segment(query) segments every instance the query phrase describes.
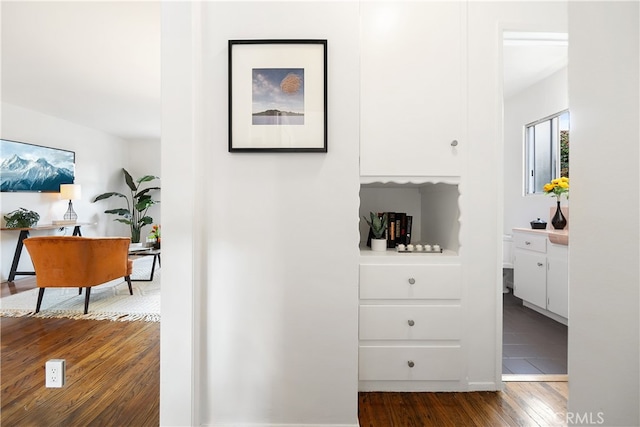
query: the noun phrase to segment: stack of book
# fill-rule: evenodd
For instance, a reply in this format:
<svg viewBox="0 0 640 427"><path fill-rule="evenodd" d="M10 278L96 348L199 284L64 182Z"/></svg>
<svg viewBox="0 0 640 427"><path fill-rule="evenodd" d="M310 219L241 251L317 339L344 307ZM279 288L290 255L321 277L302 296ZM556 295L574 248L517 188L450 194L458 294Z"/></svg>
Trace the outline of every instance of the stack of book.
<svg viewBox="0 0 640 427"><path fill-rule="evenodd" d="M395 248L397 244L404 244L406 245L411 243L412 216L402 212L384 212L378 214L381 219L383 215L386 214L388 219L388 226L386 232L387 248ZM371 239L373 235L370 229L367 241L367 246L371 247Z"/></svg>

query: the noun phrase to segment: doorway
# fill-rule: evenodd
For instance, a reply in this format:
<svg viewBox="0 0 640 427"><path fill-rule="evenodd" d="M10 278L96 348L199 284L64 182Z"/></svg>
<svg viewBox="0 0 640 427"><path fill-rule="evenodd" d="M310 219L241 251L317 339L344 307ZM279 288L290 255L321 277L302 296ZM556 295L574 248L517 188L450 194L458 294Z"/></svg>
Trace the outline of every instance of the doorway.
<svg viewBox="0 0 640 427"><path fill-rule="evenodd" d="M529 222L539 217L550 223L549 211L552 201L547 194L525 195L524 150L525 126L539 119L568 109L567 63L568 59L568 38L566 33L519 31L503 31L502 38L504 175L503 285L503 327L502 366L503 380L526 380L543 381L567 379L567 326L527 306L514 293L511 232L514 227L529 228Z"/></svg>

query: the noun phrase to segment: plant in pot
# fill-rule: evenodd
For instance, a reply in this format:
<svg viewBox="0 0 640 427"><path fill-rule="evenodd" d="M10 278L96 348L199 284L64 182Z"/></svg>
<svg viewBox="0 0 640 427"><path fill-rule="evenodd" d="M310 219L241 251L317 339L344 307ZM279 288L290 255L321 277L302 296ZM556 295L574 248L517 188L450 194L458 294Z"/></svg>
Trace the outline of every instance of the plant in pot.
<svg viewBox="0 0 640 427"><path fill-rule="evenodd" d="M385 237L385 232L387 228L388 224L388 220L387 213L380 215L370 211L370 219L367 219L364 215L363 217L369 226L372 234L371 243L371 247L373 251L386 251L387 247L387 240Z"/></svg>
<svg viewBox="0 0 640 427"><path fill-rule="evenodd" d="M153 223L153 218L147 215L148 208L160 201L155 201L150 193L155 191L159 191L161 187L149 187L142 189L140 185L160 178L152 175L146 175L138 179L134 180L127 170L122 168L125 182L130 190L130 199L124 194L117 192L109 192L98 195L93 201L94 203L114 196L124 198L126 202L126 208L109 209L103 212L116 215L123 217L114 219L116 221L129 225L131 230L131 243L140 243L141 231L144 226Z"/></svg>
<svg viewBox="0 0 640 427"><path fill-rule="evenodd" d="M13 211L4 216L6 223L6 228L29 228L35 226L40 219L40 215L36 212L28 210L24 208L20 208Z"/></svg>

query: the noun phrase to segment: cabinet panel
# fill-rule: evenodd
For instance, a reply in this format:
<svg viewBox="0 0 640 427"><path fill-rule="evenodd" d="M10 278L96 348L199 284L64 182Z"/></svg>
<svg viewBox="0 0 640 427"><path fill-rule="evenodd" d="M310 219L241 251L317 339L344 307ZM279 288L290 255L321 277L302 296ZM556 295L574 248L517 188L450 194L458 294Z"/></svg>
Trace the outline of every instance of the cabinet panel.
<svg viewBox="0 0 640 427"><path fill-rule="evenodd" d="M513 237L515 246L516 248L534 251L542 253L546 253L547 236L537 236L532 234L524 233L514 233Z"/></svg>
<svg viewBox="0 0 640 427"><path fill-rule="evenodd" d="M460 306L430 306L408 305L360 305L360 329L359 334L361 340L459 340L461 335L461 317Z"/></svg>
<svg viewBox="0 0 640 427"><path fill-rule="evenodd" d="M456 176L460 175L464 144L463 139L466 88L465 83L466 26L464 20L465 2L361 2L361 151L360 159L361 175L429 175ZM457 140L461 143L452 147L452 140Z"/></svg>
<svg viewBox="0 0 640 427"><path fill-rule="evenodd" d="M514 295L524 300L543 308L546 308L546 255L533 252L528 252L516 249L514 263Z"/></svg>
<svg viewBox="0 0 640 427"><path fill-rule="evenodd" d="M558 254L550 255L547 260L548 265L547 274L547 309L552 312L564 317L568 319L568 253L566 247L564 250L560 249Z"/></svg>
<svg viewBox="0 0 640 427"><path fill-rule="evenodd" d="M461 268L460 264L424 265L385 265L363 264L360 268L360 299L459 299L461 295Z"/></svg>
<svg viewBox="0 0 640 427"><path fill-rule="evenodd" d="M359 351L359 380L429 380L433 381L442 380L459 380L461 373L460 365L461 355L461 350L459 346L435 347L408 346L404 347L360 346Z"/></svg>

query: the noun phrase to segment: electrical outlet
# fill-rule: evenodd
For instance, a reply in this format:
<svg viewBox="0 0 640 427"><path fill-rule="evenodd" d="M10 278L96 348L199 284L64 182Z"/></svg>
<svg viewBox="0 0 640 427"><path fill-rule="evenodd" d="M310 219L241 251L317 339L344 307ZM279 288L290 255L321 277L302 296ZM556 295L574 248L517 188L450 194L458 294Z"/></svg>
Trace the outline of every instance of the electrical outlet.
<svg viewBox="0 0 640 427"><path fill-rule="evenodd" d="M65 383L66 367L66 363L64 359L52 359L47 361L45 365L45 387L50 388L59 388L63 387Z"/></svg>

